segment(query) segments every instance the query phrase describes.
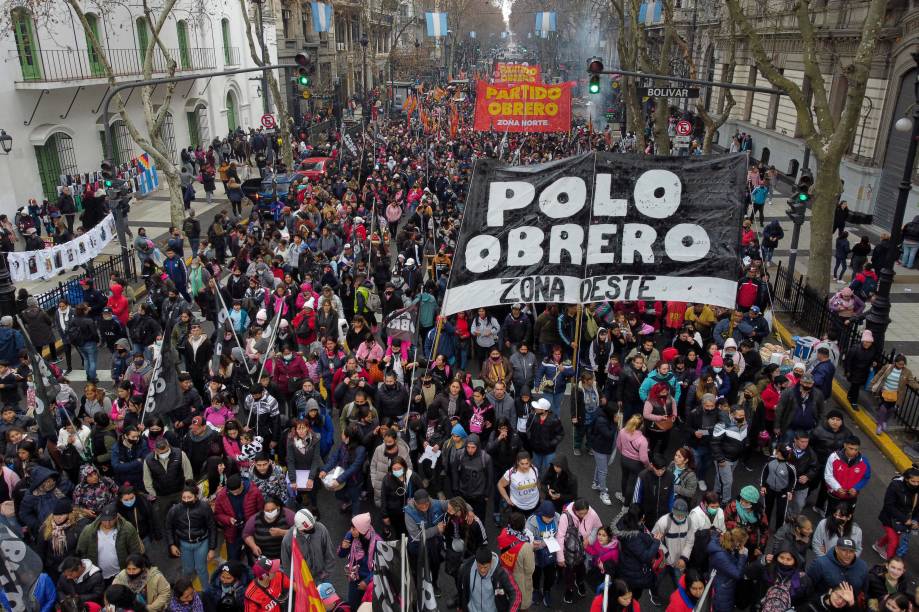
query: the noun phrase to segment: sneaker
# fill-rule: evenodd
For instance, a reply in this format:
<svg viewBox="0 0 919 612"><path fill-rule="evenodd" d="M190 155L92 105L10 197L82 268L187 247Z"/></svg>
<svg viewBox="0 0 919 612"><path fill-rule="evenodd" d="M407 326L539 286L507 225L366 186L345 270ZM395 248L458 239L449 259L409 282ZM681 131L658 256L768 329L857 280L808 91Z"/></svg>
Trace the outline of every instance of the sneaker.
<svg viewBox="0 0 919 612"><path fill-rule="evenodd" d="M615 491L614 496L619 502L624 503L625 503L624 495L620 492L616 492Z"/></svg>
<svg viewBox="0 0 919 612"><path fill-rule="evenodd" d="M876 543L872 544L872 548L880 557L886 561L888 557L885 549L881 547Z"/></svg>
<svg viewBox="0 0 919 612"><path fill-rule="evenodd" d="M886 421L882 423L881 428L882 426L882 431L886 433L888 429L888 424Z"/></svg>
<svg viewBox="0 0 919 612"><path fill-rule="evenodd" d="M880 436L883 430L883 424L878 424L876 427L875 435Z"/></svg>
<svg viewBox="0 0 919 612"><path fill-rule="evenodd" d="M587 591L586 585L582 582L576 583L576 585L578 595L582 597L586 595Z"/></svg>
<svg viewBox="0 0 919 612"><path fill-rule="evenodd" d="M534 590L532 596L532 600L534 604L538 604L538 602L541 602L543 596L542 591L535 589Z"/></svg>
<svg viewBox="0 0 919 612"><path fill-rule="evenodd" d="M601 491L602 489L602 487L598 484L596 483L592 483L591 485L591 489L595 491Z"/></svg>
<svg viewBox="0 0 919 612"><path fill-rule="evenodd" d="M564 603L569 604L573 604L575 600L574 594L575 592L570 590L566 590L564 594L563 599Z"/></svg>
<svg viewBox="0 0 919 612"><path fill-rule="evenodd" d="M649 594L649 600L651 604L652 605L656 607L661 607L662 605L661 603L656 596L656 595L653 591L649 591L648 596Z"/></svg>
<svg viewBox="0 0 919 612"><path fill-rule="evenodd" d="M817 507L818 506L813 506L812 509L816 514L822 518L826 517L825 516L825 510Z"/></svg>
<svg viewBox="0 0 919 612"><path fill-rule="evenodd" d="M704 480L700 480L698 483L698 487L701 492L705 492L708 490L706 482Z"/></svg>
<svg viewBox="0 0 919 612"><path fill-rule="evenodd" d="M581 456L581 450L577 448L576 447L573 451L574 456Z"/></svg>
<svg viewBox="0 0 919 612"><path fill-rule="evenodd" d="M72 369L68 368L63 373L64 377L72 372Z"/></svg>
<svg viewBox="0 0 919 612"><path fill-rule="evenodd" d="M552 606L551 590L547 590L543 592L542 602L544 607L549 608L553 607Z"/></svg>
<svg viewBox="0 0 919 612"><path fill-rule="evenodd" d="M600 499L603 504L608 506L612 505L612 502L607 492L601 492L599 496Z"/></svg>
<svg viewBox="0 0 919 612"><path fill-rule="evenodd" d="M858 412L860 409L857 403L853 403L852 405L851 403L852 410Z"/></svg>

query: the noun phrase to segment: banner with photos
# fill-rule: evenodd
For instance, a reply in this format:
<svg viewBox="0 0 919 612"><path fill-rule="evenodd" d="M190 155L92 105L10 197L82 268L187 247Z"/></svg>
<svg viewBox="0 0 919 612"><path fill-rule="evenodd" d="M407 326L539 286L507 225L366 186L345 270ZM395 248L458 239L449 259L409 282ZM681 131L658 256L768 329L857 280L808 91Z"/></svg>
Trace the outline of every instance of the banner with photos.
<svg viewBox="0 0 919 612"><path fill-rule="evenodd" d="M66 243L49 247L41 250L7 253L7 260L12 282L50 279L61 272L86 263L99 255L116 235L116 224L113 216L110 212L101 222L88 232Z"/></svg>

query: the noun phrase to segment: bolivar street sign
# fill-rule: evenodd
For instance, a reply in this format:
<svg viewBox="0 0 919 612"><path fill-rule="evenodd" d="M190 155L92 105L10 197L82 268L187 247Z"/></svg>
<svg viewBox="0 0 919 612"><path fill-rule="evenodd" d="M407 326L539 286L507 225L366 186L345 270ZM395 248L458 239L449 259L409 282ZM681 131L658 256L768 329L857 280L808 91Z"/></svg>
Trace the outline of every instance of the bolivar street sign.
<svg viewBox="0 0 919 612"><path fill-rule="evenodd" d="M641 97L654 97L677 98L698 98L700 94L699 88L671 87L638 87L638 95Z"/></svg>

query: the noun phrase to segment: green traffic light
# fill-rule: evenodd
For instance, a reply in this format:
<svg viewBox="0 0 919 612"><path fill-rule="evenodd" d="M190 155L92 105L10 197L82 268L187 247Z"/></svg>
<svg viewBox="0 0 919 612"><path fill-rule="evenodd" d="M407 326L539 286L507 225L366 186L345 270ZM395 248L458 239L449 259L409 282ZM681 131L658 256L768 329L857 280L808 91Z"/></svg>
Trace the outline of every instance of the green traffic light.
<svg viewBox="0 0 919 612"><path fill-rule="evenodd" d="M804 202L808 201L809 199L809 195L805 193L800 193L798 196L799 201Z"/></svg>
<svg viewBox="0 0 919 612"><path fill-rule="evenodd" d="M298 83L302 86L308 86L310 85L310 81L309 77L305 75L301 75L298 79Z"/></svg>
<svg viewBox="0 0 919 612"><path fill-rule="evenodd" d="M599 94L600 90L599 76L592 76L589 83L589 94Z"/></svg>
<svg viewBox="0 0 919 612"><path fill-rule="evenodd" d="M111 188L113 184L114 183L110 180L105 180L104 182L104 186L107 188Z"/></svg>

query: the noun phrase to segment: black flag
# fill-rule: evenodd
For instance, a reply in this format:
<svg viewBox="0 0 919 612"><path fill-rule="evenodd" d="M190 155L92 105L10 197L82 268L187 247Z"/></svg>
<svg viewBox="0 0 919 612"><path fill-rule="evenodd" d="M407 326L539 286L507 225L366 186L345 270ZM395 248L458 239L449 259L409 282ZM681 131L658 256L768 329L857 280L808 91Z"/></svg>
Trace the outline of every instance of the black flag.
<svg viewBox="0 0 919 612"><path fill-rule="evenodd" d="M59 429L55 413L56 407L56 397L61 388L58 380L39 351L37 351L21 319L17 316L17 321L22 332L30 358L31 363L33 387L27 389L27 405L34 407L34 417L43 436L55 438ZM34 398L28 396L34 392Z"/></svg>
<svg viewBox="0 0 919 612"><path fill-rule="evenodd" d="M147 393L144 409L144 416L155 413L166 414L179 405L181 398L177 376L177 371L171 338L174 322L170 315L169 322L164 329L159 358L155 361L153 373Z"/></svg>
<svg viewBox="0 0 919 612"><path fill-rule="evenodd" d="M419 590L417 604L417 608L419 612L433 612L438 610L438 606L435 594L432 576L429 563L426 537L424 524L422 522L422 544L420 548L420 580L418 586Z"/></svg>
<svg viewBox="0 0 919 612"><path fill-rule="evenodd" d="M7 526L0 524L0 585L2 585L2 595L13 612L24 612L38 609L33 594L33 590L42 572L42 559L33 549L29 547ZM5 606L0 605L0 609L6 609Z"/></svg>
<svg viewBox="0 0 919 612"><path fill-rule="evenodd" d="M416 302L407 307L392 312L385 322L384 327L386 331L387 337L409 343L415 343L418 332L418 319L420 303Z"/></svg>
<svg viewBox="0 0 919 612"><path fill-rule="evenodd" d="M373 565L374 610L380 610L384 612L395 612L400 609L400 597L402 581L409 578L402 566L399 541L379 541L375 548Z"/></svg>

